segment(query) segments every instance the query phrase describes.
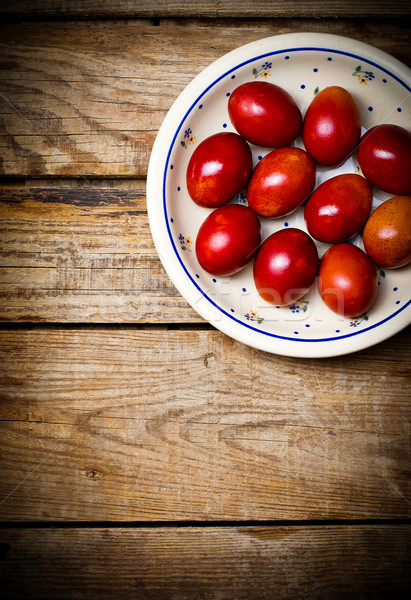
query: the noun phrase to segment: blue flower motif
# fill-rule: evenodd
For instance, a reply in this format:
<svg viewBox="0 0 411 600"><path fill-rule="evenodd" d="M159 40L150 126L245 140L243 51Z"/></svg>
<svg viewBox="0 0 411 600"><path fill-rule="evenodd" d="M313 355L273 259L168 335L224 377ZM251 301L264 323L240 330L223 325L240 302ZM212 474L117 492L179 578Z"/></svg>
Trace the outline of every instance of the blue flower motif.
<svg viewBox="0 0 411 600"><path fill-rule="evenodd" d="M360 84L362 84L366 85L368 81L372 81L375 77L374 73L370 71L362 70L361 66L359 65L352 74L352 75L357 77Z"/></svg>
<svg viewBox="0 0 411 600"><path fill-rule="evenodd" d="M258 77L266 78L270 76L271 75L270 71L272 67L272 62L267 62L267 61L263 63L259 69L255 68L253 68L252 72L256 79Z"/></svg>
<svg viewBox="0 0 411 600"><path fill-rule="evenodd" d="M260 324L264 321L264 318L260 317L255 311L251 310L243 316L249 321L254 321Z"/></svg>
<svg viewBox="0 0 411 600"><path fill-rule="evenodd" d="M288 306L289 310L290 309L292 313L294 313L298 314L302 309L302 312L306 312L308 307L309 302L308 300L300 299L299 304L294 303Z"/></svg>
<svg viewBox="0 0 411 600"><path fill-rule="evenodd" d="M247 198L245 193L243 192L241 192L236 198L236 203L248 206Z"/></svg>
<svg viewBox="0 0 411 600"><path fill-rule="evenodd" d="M187 148L189 144L194 144L196 139L193 133L191 128L187 128L184 133L184 139L180 141L181 145L185 148Z"/></svg>
<svg viewBox="0 0 411 600"><path fill-rule="evenodd" d="M368 316L367 314L362 315L362 316L352 320L351 322L350 320L350 327L354 327L355 328L359 326L363 321L367 321L369 317Z"/></svg>
<svg viewBox="0 0 411 600"><path fill-rule="evenodd" d="M191 252L191 249L192 241L190 237L185 238L185 236L184 236L180 233L178 237L181 247L182 250L187 250Z"/></svg>

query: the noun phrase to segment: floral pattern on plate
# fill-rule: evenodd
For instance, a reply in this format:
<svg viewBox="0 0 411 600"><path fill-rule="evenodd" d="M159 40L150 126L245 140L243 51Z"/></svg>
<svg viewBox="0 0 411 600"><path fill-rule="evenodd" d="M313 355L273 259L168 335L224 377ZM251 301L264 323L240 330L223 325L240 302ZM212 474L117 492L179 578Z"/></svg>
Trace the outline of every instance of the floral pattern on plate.
<svg viewBox="0 0 411 600"><path fill-rule="evenodd" d="M188 146L194 144L196 140L196 138L193 134L191 128L187 128L184 133L184 139L180 141L181 145L185 148L188 148Z"/></svg>

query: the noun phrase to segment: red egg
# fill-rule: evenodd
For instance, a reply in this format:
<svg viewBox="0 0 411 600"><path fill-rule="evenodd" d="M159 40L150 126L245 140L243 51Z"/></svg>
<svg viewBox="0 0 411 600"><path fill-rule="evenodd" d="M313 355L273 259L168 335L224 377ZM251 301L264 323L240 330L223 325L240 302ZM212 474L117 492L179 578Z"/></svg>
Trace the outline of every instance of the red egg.
<svg viewBox="0 0 411 600"><path fill-rule="evenodd" d="M361 134L361 122L359 109L350 93L344 88L337 86L330 86L319 92L310 103L305 115L303 127L303 140L305 148L320 165L335 166L347 159L359 143Z"/></svg>
<svg viewBox="0 0 411 600"><path fill-rule="evenodd" d="M230 119L236 130L251 143L262 147L277 148L291 144L300 133L302 125L302 116L298 106L290 94L277 85L267 82L248 82L239 86L231 93L228 103L228 110Z"/></svg>
<svg viewBox="0 0 411 600"><path fill-rule="evenodd" d="M396 125L388 124L380 124L367 131L362 138L359 146L357 155L359 164L364 175L372 185L387 193L398 195L411 195L411 133L405 129Z"/></svg>
<svg viewBox="0 0 411 600"><path fill-rule="evenodd" d="M318 255L316 247L310 236L300 229L292 228L286 228L278 231L270 235L263 243L254 262L253 274L254 280L258 293L263 299L271 304L282 306L291 304L297 301L308 291L314 280L318 269Z"/></svg>
<svg viewBox="0 0 411 600"><path fill-rule="evenodd" d="M201 267L210 274L219 275L231 275L239 271L250 262L255 255L261 243L261 226L257 215L248 207L236 204L230 204L213 210L202 224L197 235L195 248L198 261Z"/></svg>
<svg viewBox="0 0 411 600"><path fill-rule="evenodd" d="M318 241L335 244L346 241L359 232L365 223L371 211L373 196L371 187L365 178L356 174L342 174L326 181L315 190L306 204L304 212L308 232Z"/></svg>
<svg viewBox="0 0 411 600"><path fill-rule="evenodd" d="M357 317L367 312L375 302L378 290L378 278L374 264L364 251L349 243L343 243L330 247L322 258L318 276L318 290L324 302L333 312L346 317Z"/></svg>
<svg viewBox="0 0 411 600"><path fill-rule="evenodd" d="M188 193L195 203L203 207L214 208L224 205L236 196L246 185L250 177L253 167L251 149L244 138L233 132L220 132L209 137L202 141L192 154L187 169L186 177Z"/></svg>
<svg viewBox="0 0 411 600"><path fill-rule="evenodd" d="M260 216L273 218L283 216L292 212L305 201L314 188L316 177L315 164L309 154L300 148L292 147L285 147L273 151L266 155L257 165L252 174L247 190L247 200L250 207Z"/></svg>
<svg viewBox="0 0 411 600"><path fill-rule="evenodd" d="M398 196L387 200L377 207L366 222L363 233L364 248L368 255L380 266L387 268L396 268L405 266L411 262L411 196Z"/></svg>

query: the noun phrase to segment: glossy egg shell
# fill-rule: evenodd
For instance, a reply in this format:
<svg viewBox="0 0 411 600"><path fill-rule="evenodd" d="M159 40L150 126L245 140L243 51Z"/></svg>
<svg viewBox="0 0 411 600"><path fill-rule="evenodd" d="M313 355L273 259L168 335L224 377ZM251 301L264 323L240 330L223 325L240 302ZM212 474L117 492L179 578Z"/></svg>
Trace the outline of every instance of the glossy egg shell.
<svg viewBox="0 0 411 600"><path fill-rule="evenodd" d="M371 187L365 178L356 174L343 174L331 178L320 185L313 193L305 206L304 213L308 232L318 241L335 244L347 241L361 230L369 215L372 207L373 196Z"/></svg>
<svg viewBox="0 0 411 600"><path fill-rule="evenodd" d="M247 206L235 204L228 204L211 212L200 227L196 239L195 249L197 258L201 267L210 274L219 275L231 275L239 271L253 259L261 243L261 224L256 214Z"/></svg>
<svg viewBox="0 0 411 600"><path fill-rule="evenodd" d="M361 132L361 119L359 109L350 93L344 88L337 86L330 86L319 92L311 102L305 114L303 128L303 138L304 146L318 164L329 166L335 166L347 159L357 146L360 140Z"/></svg>
<svg viewBox="0 0 411 600"><path fill-rule="evenodd" d="M247 200L251 208L261 216L271 218L281 217L292 212L306 200L315 186L316 176L315 164L309 154L300 148L292 147L285 147L273 151L266 155L256 166L251 177L247 190Z"/></svg>
<svg viewBox="0 0 411 600"><path fill-rule="evenodd" d="M333 312L346 317L357 317L368 311L375 302L378 291L378 278L374 264L364 251L350 243L342 243L329 248L322 258L318 276L318 290L324 302Z"/></svg>
<svg viewBox="0 0 411 600"><path fill-rule="evenodd" d="M255 81L242 84L231 93L228 103L228 110L230 119L236 130L250 142L256 145L269 148L277 148L291 144L300 133L302 125L302 117L300 109L290 94L280 87L272 83Z"/></svg>
<svg viewBox="0 0 411 600"><path fill-rule="evenodd" d="M381 124L370 129L362 137L357 154L359 164L364 175L374 186L387 193L398 195L411 195L411 133L402 127L391 124Z"/></svg>
<svg viewBox="0 0 411 600"><path fill-rule="evenodd" d="M411 262L411 196L398 196L387 200L378 206L372 213L364 227L363 236L364 247L368 255L379 265L386 268L396 268L405 266Z"/></svg>
<svg viewBox="0 0 411 600"><path fill-rule="evenodd" d="M272 234L263 242L255 260L253 270L254 283L260 296L268 303L281 306L289 305L298 300L308 291L314 280L318 269L318 254L316 246L310 236L302 230L295 228L284 228Z"/></svg>
<svg viewBox="0 0 411 600"><path fill-rule="evenodd" d="M251 149L244 138L233 132L221 132L208 137L202 141L194 151L189 161L186 174L186 180L188 193L195 203L203 207L214 208L224 205L234 198L247 184L253 168Z"/></svg>

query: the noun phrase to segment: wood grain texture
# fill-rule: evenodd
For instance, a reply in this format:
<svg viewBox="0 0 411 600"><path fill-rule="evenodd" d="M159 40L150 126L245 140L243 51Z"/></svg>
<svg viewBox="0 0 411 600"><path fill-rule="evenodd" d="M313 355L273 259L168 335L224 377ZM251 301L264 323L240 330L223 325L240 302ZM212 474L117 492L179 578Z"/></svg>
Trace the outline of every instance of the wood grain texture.
<svg viewBox="0 0 411 600"><path fill-rule="evenodd" d="M180 295L163 269L153 243L147 218L144 181L129 182L129 189L109 189L84 186L75 188L0 188L0 321L19 321L140 323L205 322Z"/></svg>
<svg viewBox="0 0 411 600"><path fill-rule="evenodd" d="M194 5L184 0L123 0L79 0L75 2L68 0L14 0L2 3L0 14L29 18L38 17L48 17L65 18L78 17L85 18L90 17L121 18L134 17L191 17L194 13L198 16L215 18L224 17L248 17L252 18L292 16L299 17L373 17L380 16L392 18L411 14L409 2L405 0L395 0L388 3L384 0L365 0L361 2L342 0L319 2L312 0L264 0L247 1L223 0L217 1L201 0Z"/></svg>
<svg viewBox="0 0 411 600"><path fill-rule="evenodd" d="M386 518L410 517L410 369L407 331L371 349L345 357L313 361L269 355L236 342L216 331L117 328L1 331L1 408L0 519L5 520L155 520Z"/></svg>
<svg viewBox="0 0 411 600"><path fill-rule="evenodd" d="M0 532L2 590L6 599L17 598L53 600L96 598L100 600L255 600L303 600L312 599L319 600L386 599L403 595L411 586L409 559L411 547L411 526L391 526L317 527L278 527L134 529L96 529L8 530Z"/></svg>
<svg viewBox="0 0 411 600"><path fill-rule="evenodd" d="M372 44L390 53L407 64L411 64L409 29L387 21L321 20L274 19L270 20L208 21L182 19L178 21L167 20L154 27L149 21L111 22L82 22L24 23L0 26L0 175L19 177L145 177L154 138L168 110L181 91L196 75L217 58L246 43L272 35L297 31L319 31L352 37Z"/></svg>
<svg viewBox="0 0 411 600"><path fill-rule="evenodd" d="M1 3L0 13L9 24L0 26L0 178L39 178L44 189L9 184L0 191L0 321L46 321L42 325L6 326L0 333L0 516L0 570L2 598L154 600L382 599L403 596L410 587L410 528L393 520L410 518L410 394L409 329L368 350L339 358L313 361L270 355L251 349L208 327L178 294L160 264L151 239L146 212L144 179L154 138L172 102L195 75L220 56L248 42L271 35L299 31L335 33L371 43L411 66L409 1L302 1L198 2L133 0L19 0ZM205 527L214 520L341 519L391 519L391 525L262 527ZM203 520L202 527L158 527L161 521ZM107 522L141 521L144 527L91 527ZM52 527L50 521L81 521L85 528ZM26 526L21 521L46 522L44 530ZM11 519L22 526L8 529Z"/></svg>

